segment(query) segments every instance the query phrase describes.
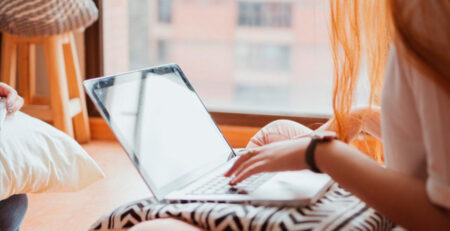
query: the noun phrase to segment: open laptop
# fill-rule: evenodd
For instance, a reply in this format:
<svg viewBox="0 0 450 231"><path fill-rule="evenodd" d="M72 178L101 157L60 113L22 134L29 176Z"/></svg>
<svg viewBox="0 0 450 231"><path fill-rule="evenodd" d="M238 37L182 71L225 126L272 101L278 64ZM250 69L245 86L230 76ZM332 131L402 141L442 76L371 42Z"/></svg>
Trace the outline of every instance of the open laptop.
<svg viewBox="0 0 450 231"><path fill-rule="evenodd" d="M327 174L315 174L308 170L276 173L264 173L255 175L235 186L227 185L230 179L222 176L238 157L227 142L198 96L177 64L169 64L127 73L87 80L83 82L85 89L136 167L145 182L157 200L167 202L213 202L246 203L261 205L306 205L315 201L327 188L332 182Z"/></svg>

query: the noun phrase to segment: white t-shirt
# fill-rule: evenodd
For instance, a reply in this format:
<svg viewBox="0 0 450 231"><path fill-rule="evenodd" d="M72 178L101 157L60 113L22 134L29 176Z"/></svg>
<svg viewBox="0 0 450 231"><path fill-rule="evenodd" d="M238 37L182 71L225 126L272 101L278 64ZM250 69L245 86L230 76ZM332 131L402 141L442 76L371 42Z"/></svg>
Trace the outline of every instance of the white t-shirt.
<svg viewBox="0 0 450 231"><path fill-rule="evenodd" d="M434 83L431 79L424 76L408 64L407 61L398 56L397 52L394 47L390 53L382 98L382 135L384 148L386 167L393 169L425 181L427 194L432 203L450 209L450 97L443 88Z"/></svg>

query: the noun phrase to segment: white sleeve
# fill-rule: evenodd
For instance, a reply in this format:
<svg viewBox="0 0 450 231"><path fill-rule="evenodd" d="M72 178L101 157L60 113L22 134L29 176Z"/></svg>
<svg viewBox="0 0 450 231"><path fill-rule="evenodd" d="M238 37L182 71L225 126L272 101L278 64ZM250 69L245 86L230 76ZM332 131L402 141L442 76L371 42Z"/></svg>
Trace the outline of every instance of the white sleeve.
<svg viewBox="0 0 450 231"><path fill-rule="evenodd" d="M435 204L450 209L450 95L446 93L444 89L428 78L415 71L411 70L411 83L416 105L416 109L420 118L420 124L422 132L423 141L426 150L427 172L428 176L426 184L426 190L430 200Z"/></svg>

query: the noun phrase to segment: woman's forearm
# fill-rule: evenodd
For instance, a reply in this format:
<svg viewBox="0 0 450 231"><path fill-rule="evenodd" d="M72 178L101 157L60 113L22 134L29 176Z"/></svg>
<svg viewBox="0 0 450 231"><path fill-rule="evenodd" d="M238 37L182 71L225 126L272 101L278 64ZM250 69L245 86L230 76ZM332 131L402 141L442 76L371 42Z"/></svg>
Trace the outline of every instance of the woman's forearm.
<svg viewBox="0 0 450 231"><path fill-rule="evenodd" d="M374 208L405 228L413 230L450 230L450 211L436 206L431 203L426 193L425 182L390 169L384 168L369 158L358 151L339 141L332 141L334 142L320 144L317 148L315 157L318 167L329 175L344 188L363 200L370 206Z"/></svg>

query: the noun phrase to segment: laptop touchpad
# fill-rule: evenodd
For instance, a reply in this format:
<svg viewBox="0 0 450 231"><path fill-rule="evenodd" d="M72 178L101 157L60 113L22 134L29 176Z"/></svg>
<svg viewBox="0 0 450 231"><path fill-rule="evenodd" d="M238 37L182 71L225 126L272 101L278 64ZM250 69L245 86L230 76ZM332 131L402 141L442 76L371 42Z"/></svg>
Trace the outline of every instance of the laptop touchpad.
<svg viewBox="0 0 450 231"><path fill-rule="evenodd" d="M315 174L308 170L301 170L303 171L282 172L277 174L261 186L255 191L251 195L258 198L266 198L271 194L274 198L274 199L278 198L287 199L310 199L315 197L324 190L324 188L330 180L329 176L325 174Z"/></svg>

